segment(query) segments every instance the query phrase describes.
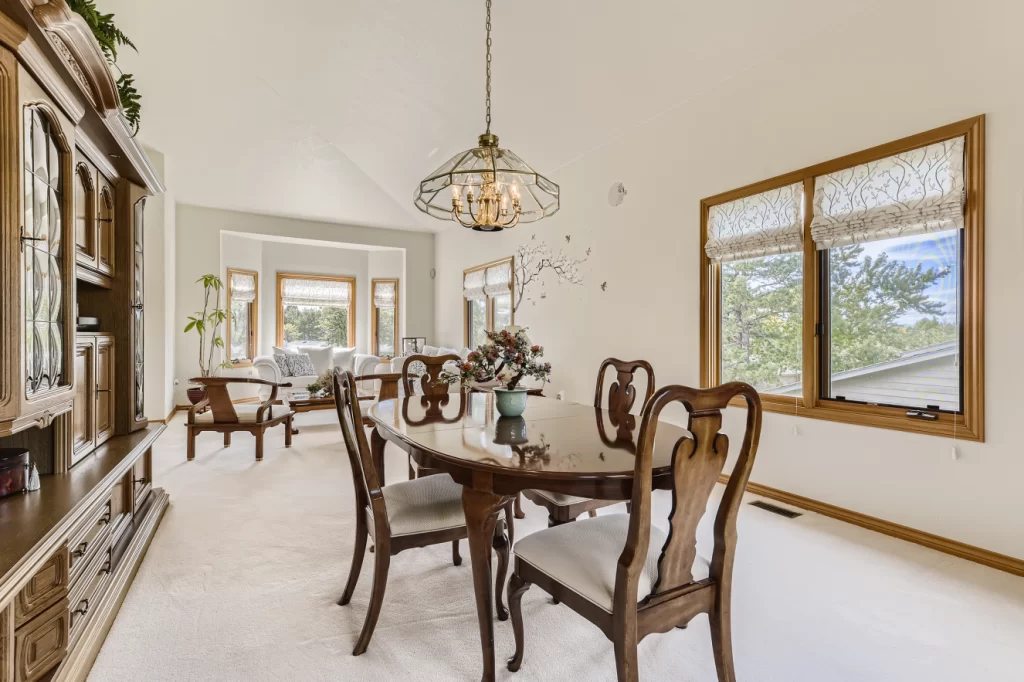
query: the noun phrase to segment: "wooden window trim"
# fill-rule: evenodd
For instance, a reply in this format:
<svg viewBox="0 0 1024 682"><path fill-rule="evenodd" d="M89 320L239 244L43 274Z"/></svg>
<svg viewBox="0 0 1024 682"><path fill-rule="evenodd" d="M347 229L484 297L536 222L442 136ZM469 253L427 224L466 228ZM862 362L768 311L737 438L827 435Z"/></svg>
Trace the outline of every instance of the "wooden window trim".
<svg viewBox="0 0 1024 682"><path fill-rule="evenodd" d="M282 296L282 289L283 281L289 279L301 279L344 282L349 283L351 289L348 321L348 348L356 348L356 313L357 301L356 278L347 276L322 275L306 273L277 272L276 299L276 339L278 347L284 347L284 326Z"/></svg>
<svg viewBox="0 0 1024 682"><path fill-rule="evenodd" d="M399 279L395 278L375 278L371 280L371 294L370 305L372 310L371 321L371 336L372 354L381 358L390 360L390 357L386 358L379 354L378 321L379 310L375 304L376 288L378 283L394 283L395 287L395 327L394 334L396 355L398 351L400 316L400 304Z"/></svg>
<svg viewBox="0 0 1024 682"><path fill-rule="evenodd" d="M259 303L259 277L256 271L228 267L226 271L227 281L227 304L226 335L227 339L226 348L229 361L233 367L243 367L252 366L252 362L256 357L258 333ZM253 276L255 284L255 301L251 304L252 310L250 324L250 334L248 342L248 358L236 362L231 356L231 278L234 273Z"/></svg>
<svg viewBox="0 0 1024 682"><path fill-rule="evenodd" d="M510 285L510 292L512 307L510 318L510 324L515 325L515 260L513 255L466 269L463 272L463 283L467 274L485 269L504 263L509 263L512 279ZM493 297L488 296L486 310L486 331L494 332L494 301ZM469 328L469 301L463 299L464 329L464 347L470 347Z"/></svg>
<svg viewBox="0 0 1024 682"><path fill-rule="evenodd" d="M709 210L713 206L799 182L804 182L804 201L802 394L799 398L762 394L762 403L766 411L902 431L984 442L984 245L985 177L985 116L981 115L703 199L700 206L700 377L702 386L708 387L720 384L721 330L720 326L721 266L712 262L705 253ZM810 233L813 210L814 181L815 177L961 136L966 137L965 162L967 201L964 224L963 280L964 286L961 316L963 328L963 351L960 359L963 372L963 395L962 414L938 413L936 421L924 421L907 417L908 408L891 407L823 400L820 395L820 350L815 329L821 318L818 253Z"/></svg>

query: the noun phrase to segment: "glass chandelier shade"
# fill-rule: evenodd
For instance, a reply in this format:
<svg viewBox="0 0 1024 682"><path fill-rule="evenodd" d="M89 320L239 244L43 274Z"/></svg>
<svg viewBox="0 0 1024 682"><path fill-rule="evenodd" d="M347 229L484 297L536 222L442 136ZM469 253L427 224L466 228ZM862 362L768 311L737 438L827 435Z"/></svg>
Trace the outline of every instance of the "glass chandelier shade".
<svg viewBox="0 0 1024 682"><path fill-rule="evenodd" d="M491 36L491 0L487 0L486 47L486 132L478 137L478 147L457 154L422 181L415 192L414 203L419 210L438 219L456 221L465 227L480 231L494 232L551 216L560 209L559 186L538 173L513 152L498 146L498 137L491 133Z"/></svg>
<svg viewBox="0 0 1024 682"><path fill-rule="evenodd" d="M415 196L415 204L422 211L438 219L456 221L466 227L481 231L495 231L513 227L517 224L533 222L552 215L559 210L559 186L534 170L512 151L497 146L498 140L494 135L485 134L480 136L478 147L457 154L420 183Z"/></svg>

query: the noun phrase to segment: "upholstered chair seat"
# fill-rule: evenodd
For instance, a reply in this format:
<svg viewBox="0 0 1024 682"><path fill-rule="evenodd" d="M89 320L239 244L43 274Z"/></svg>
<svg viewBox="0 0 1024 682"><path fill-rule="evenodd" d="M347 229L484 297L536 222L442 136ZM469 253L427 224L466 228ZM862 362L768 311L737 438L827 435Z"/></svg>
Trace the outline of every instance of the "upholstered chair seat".
<svg viewBox="0 0 1024 682"><path fill-rule="evenodd" d="M586 502L588 498L579 497L562 493L540 490L533 490L534 494L547 500L553 504L563 506Z"/></svg>
<svg viewBox="0 0 1024 682"><path fill-rule="evenodd" d="M630 516L626 514L610 514L557 526L536 532L518 541L514 547L516 557L609 613L613 611L613 599L618 562L627 538ZM647 557L639 580L637 598L642 600L650 594L657 580L659 559L667 537L659 528L652 526ZM698 556L693 567L694 581L708 577L710 562Z"/></svg>
<svg viewBox="0 0 1024 682"><path fill-rule="evenodd" d="M258 418L258 411L261 405L257 403L249 404L242 404L234 405L235 412L239 423L254 423L266 421L283 414L287 412L287 408L279 406L275 409L271 408L265 409L262 419ZM210 423L214 423L214 415L212 409L195 416L195 422L199 424Z"/></svg>
<svg viewBox="0 0 1024 682"><path fill-rule="evenodd" d="M465 519L462 503L462 486L454 482L449 474L439 474L386 485L381 489L385 502L392 537L457 528L465 526ZM375 534L371 514L368 518L370 534ZM371 513L367 507L367 515Z"/></svg>

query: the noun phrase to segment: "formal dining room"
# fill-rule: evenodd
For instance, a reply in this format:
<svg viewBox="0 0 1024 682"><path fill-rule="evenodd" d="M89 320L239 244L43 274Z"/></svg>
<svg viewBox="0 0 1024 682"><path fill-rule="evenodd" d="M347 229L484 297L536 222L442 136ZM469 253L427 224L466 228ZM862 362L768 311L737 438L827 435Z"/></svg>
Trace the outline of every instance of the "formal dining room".
<svg viewBox="0 0 1024 682"><path fill-rule="evenodd" d="M1024 5L1003 0L758 1L580 0L0 0L0 682L542 681L573 682L1024 682L1024 442L1020 430L1024 362Z"/></svg>

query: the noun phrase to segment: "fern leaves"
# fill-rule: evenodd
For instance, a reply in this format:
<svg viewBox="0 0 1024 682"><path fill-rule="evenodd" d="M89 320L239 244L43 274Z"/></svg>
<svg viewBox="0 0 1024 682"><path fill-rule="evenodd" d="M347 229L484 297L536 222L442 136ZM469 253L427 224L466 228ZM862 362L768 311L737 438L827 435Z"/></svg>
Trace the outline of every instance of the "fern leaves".
<svg viewBox="0 0 1024 682"><path fill-rule="evenodd" d="M97 8L93 0L67 0L70 9L83 17L97 40L104 55L110 63L116 65L118 47L126 46L138 51L133 42L113 23L114 15L101 13ZM133 136L138 132L141 116L141 97L134 84L134 76L122 72L117 81L119 97L125 118L131 127Z"/></svg>

